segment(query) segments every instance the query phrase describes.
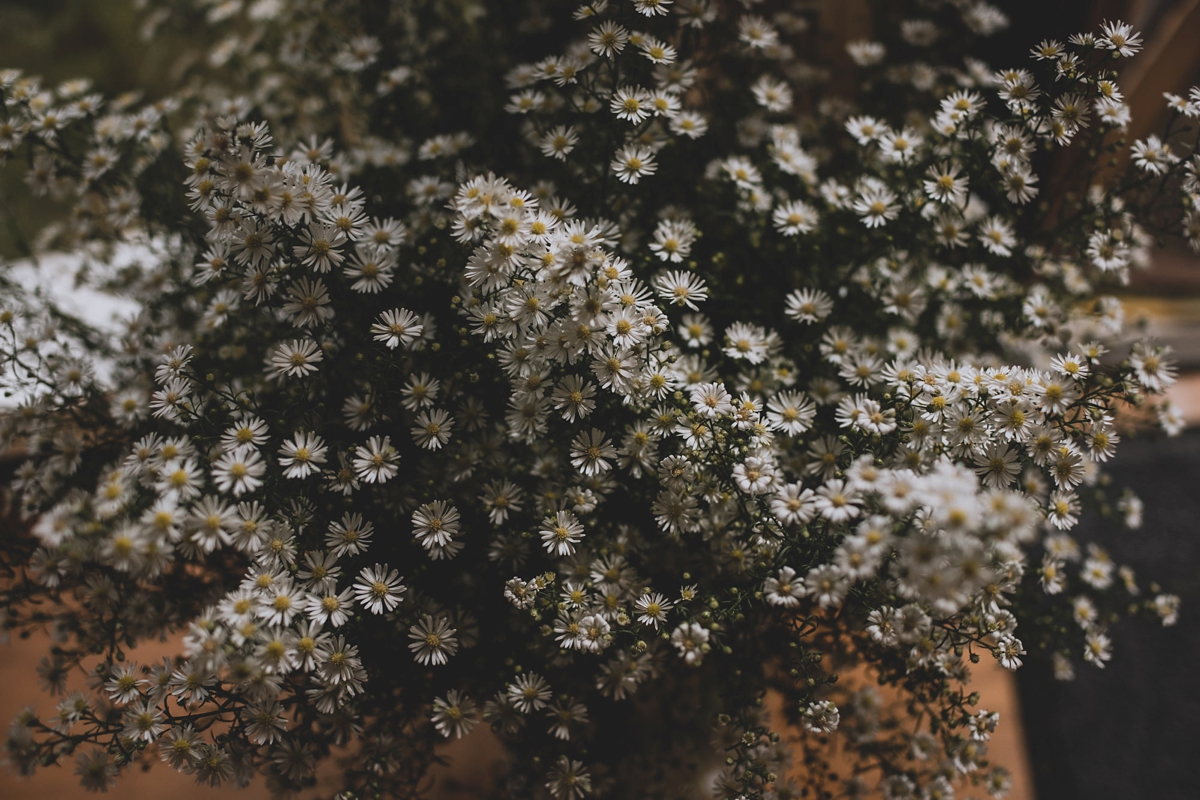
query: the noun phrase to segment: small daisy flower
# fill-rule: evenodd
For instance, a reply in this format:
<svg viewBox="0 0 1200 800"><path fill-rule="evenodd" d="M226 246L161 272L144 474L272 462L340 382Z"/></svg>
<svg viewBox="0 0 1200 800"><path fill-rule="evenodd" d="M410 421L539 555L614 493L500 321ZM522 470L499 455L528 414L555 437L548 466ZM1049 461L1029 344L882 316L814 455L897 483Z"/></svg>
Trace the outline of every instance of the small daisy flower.
<svg viewBox="0 0 1200 800"><path fill-rule="evenodd" d="M1159 175L1166 173L1172 165L1179 161L1179 157L1171 151L1170 146L1162 141L1157 135L1151 135L1145 139L1137 141L1133 146L1131 153L1135 164L1141 169L1150 174Z"/></svg>
<svg viewBox="0 0 1200 800"><path fill-rule="evenodd" d="M1007 257L1012 255L1012 248L1017 244L1011 225L1000 217L993 216L984 221L979 228L978 239L988 251L998 256Z"/></svg>
<svg viewBox="0 0 1200 800"><path fill-rule="evenodd" d="M589 477L594 476L611 469L611 461L616 459L617 453L611 441L603 431L594 428L589 432L581 432L572 443L570 454L572 465L582 474Z"/></svg>
<svg viewBox="0 0 1200 800"><path fill-rule="evenodd" d="M688 665L698 665L709 648L709 631L697 623L689 622L680 625L672 633L670 641L680 655Z"/></svg>
<svg viewBox="0 0 1200 800"><path fill-rule="evenodd" d="M886 225L888 221L894 220L899 214L900 206L896 204L896 195L885 187L877 186L865 188L853 203L853 209L860 217L864 225L869 228L874 228Z"/></svg>
<svg viewBox="0 0 1200 800"><path fill-rule="evenodd" d="M401 596L406 590L396 569L389 570L387 564L376 564L362 570L357 578L353 587L354 596L358 603L373 614L379 614L394 610L401 601Z"/></svg>
<svg viewBox="0 0 1200 800"><path fill-rule="evenodd" d="M408 347L420 338L423 332L423 326L418 316L408 309L395 309L386 311L381 314L378 322L372 324L371 332L375 341L382 342L390 349L394 349L398 346Z"/></svg>
<svg viewBox="0 0 1200 800"><path fill-rule="evenodd" d="M439 733L446 738L464 738L478 722L476 704L466 695L455 689L450 689L444 697L434 698L431 720Z"/></svg>
<svg viewBox="0 0 1200 800"><path fill-rule="evenodd" d="M703 280L695 274L681 270L671 270L661 274L654 280L654 285L659 297L663 300L678 305L683 305L694 311L698 310L697 304L706 300L708 296L707 288Z"/></svg>
<svg viewBox="0 0 1200 800"><path fill-rule="evenodd" d="M661 260L679 263L689 255L696 236L695 226L691 222L684 220L664 220L658 224L653 235L654 240L649 246L650 250Z"/></svg>
<svg viewBox="0 0 1200 800"><path fill-rule="evenodd" d="M785 83L768 75L763 75L750 87L757 103L769 111L776 112L785 112L791 109L793 101L792 89Z"/></svg>
<svg viewBox="0 0 1200 800"><path fill-rule="evenodd" d="M642 595L636 602L634 608L638 615L637 619L641 624L652 627L657 631L659 624L666 621L667 614L675 605L661 593L655 592Z"/></svg>
<svg viewBox="0 0 1200 800"><path fill-rule="evenodd" d="M326 463L327 447L319 436L310 432L296 433L291 440L285 442L279 450L279 465L285 468L284 476L288 478L305 478L319 471L319 465Z"/></svg>
<svg viewBox="0 0 1200 800"><path fill-rule="evenodd" d="M373 534L373 525L369 522L364 523L362 515L355 513L345 513L339 521L330 523L325 539L325 545L331 549L332 554L336 556L355 555L366 552Z"/></svg>
<svg viewBox="0 0 1200 800"><path fill-rule="evenodd" d="M548 130L541 139L540 148L544 155L564 161L566 160L566 156L572 152L578 142L578 136L573 126L564 126L560 125Z"/></svg>
<svg viewBox="0 0 1200 800"><path fill-rule="evenodd" d="M304 612L308 617L319 625L323 626L327 624L336 628L344 624L349 617L349 613L353 605L353 591L350 587L339 593L331 590L324 593L313 593L308 595L304 602Z"/></svg>
<svg viewBox="0 0 1200 800"><path fill-rule="evenodd" d="M883 135L888 131L887 125L872 117L866 116L857 116L849 118L845 124L846 131L861 145L867 145Z"/></svg>
<svg viewBox="0 0 1200 800"><path fill-rule="evenodd" d="M657 169L652 150L642 145L636 144L628 144L616 153L611 164L612 171L623 183L637 184L642 178L655 173Z"/></svg>
<svg viewBox="0 0 1200 800"><path fill-rule="evenodd" d="M278 376L295 377L303 377L317 371L316 364L323 360L323 354L318 344L310 339L294 340L279 345L271 356L271 365Z"/></svg>
<svg viewBox="0 0 1200 800"><path fill-rule="evenodd" d="M670 128L673 133L693 139L699 138L707 132L708 124L707 119L697 111L682 111L670 120Z"/></svg>
<svg viewBox="0 0 1200 800"><path fill-rule="evenodd" d="M588 37L588 46L595 54L609 59L623 50L630 40L628 30L621 25L607 19L593 30Z"/></svg>
<svg viewBox="0 0 1200 800"><path fill-rule="evenodd" d="M558 511L554 515L543 518L539 534L545 548L550 555L567 556L572 555L575 551L575 546L584 538L584 527L571 511Z"/></svg>
<svg viewBox="0 0 1200 800"><path fill-rule="evenodd" d="M808 233L815 229L819 219L818 214L814 208L803 201L796 200L784 203L775 209L772 216L772 221L778 231L785 236L796 236L800 234Z"/></svg>
<svg viewBox="0 0 1200 800"><path fill-rule="evenodd" d="M507 686L506 693L516 709L522 713L528 713L545 708L552 697L552 692L549 683L541 676L536 673L529 672L517 676L515 680Z"/></svg>
<svg viewBox="0 0 1200 800"><path fill-rule="evenodd" d="M413 535L426 550L436 547L446 547L460 531L460 514L454 506L441 500L421 505L412 515Z"/></svg>
<svg viewBox="0 0 1200 800"><path fill-rule="evenodd" d="M677 52L674 47L652 36L646 36L639 45L640 53L652 63L657 65L674 63L677 57Z"/></svg>
<svg viewBox="0 0 1200 800"><path fill-rule="evenodd" d="M623 87L614 92L610 105L610 110L619 119L625 120L633 124L639 124L649 117L653 111L650 92L642 87L633 86L631 87Z"/></svg>
<svg viewBox="0 0 1200 800"><path fill-rule="evenodd" d="M446 618L435 619L427 613L420 622L410 627L409 632L410 643L409 647L418 663L425 665L443 665L457 652L458 646L457 631L449 625Z"/></svg>
<svg viewBox="0 0 1200 800"><path fill-rule="evenodd" d="M419 446L428 450L438 450L449 441L454 424L453 418L445 411L441 409L433 409L421 412L415 420L416 424L411 430L414 442Z"/></svg>
<svg viewBox="0 0 1200 800"><path fill-rule="evenodd" d="M784 566L779 571L776 577L770 577L765 580L763 588L763 596L769 604L787 608L793 608L799 605L799 599L804 596L805 591L803 581L796 579L797 574L795 570L790 567Z"/></svg>
<svg viewBox="0 0 1200 800"><path fill-rule="evenodd" d="M1133 32L1132 26L1122 22L1105 22L1102 26L1102 36L1096 41L1100 46L1112 51L1123 57L1131 57L1141 50L1142 41L1140 33Z"/></svg>
<svg viewBox="0 0 1200 800"><path fill-rule="evenodd" d="M702 417L710 419L731 414L733 413L732 397L722 383L701 383L692 390L690 399L696 413Z"/></svg>
<svg viewBox="0 0 1200 800"><path fill-rule="evenodd" d="M776 478L775 466L768 460L757 457L748 457L742 462L734 466L732 477L735 483L741 491L753 495L766 493L774 486Z"/></svg>
<svg viewBox="0 0 1200 800"><path fill-rule="evenodd" d="M262 487L262 479L266 466L259 452L249 448L239 448L222 456L212 466L212 477L220 492L230 492L237 497Z"/></svg>
<svg viewBox="0 0 1200 800"><path fill-rule="evenodd" d="M703 347L712 341L713 329L711 324L705 315L697 313L683 315L677 330L678 335L683 339L686 346L692 348Z"/></svg>
<svg viewBox="0 0 1200 800"><path fill-rule="evenodd" d="M372 436L364 447L357 449L353 462L353 468L358 478L368 483L385 483L396 475L398 471L399 454L391 444L389 436Z"/></svg>

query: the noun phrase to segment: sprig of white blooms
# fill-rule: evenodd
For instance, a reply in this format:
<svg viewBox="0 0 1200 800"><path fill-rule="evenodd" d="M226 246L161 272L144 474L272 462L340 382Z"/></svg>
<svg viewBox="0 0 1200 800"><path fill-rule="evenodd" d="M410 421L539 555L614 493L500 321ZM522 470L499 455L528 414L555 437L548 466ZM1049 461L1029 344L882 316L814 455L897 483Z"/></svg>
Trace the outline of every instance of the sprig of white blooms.
<svg viewBox="0 0 1200 800"><path fill-rule="evenodd" d="M146 747L207 785L244 785L259 771L280 794L314 785L317 761L354 740L346 788L406 795L419 786L435 739L466 736L481 719L507 744L512 772L561 800L671 790L677 753L590 749L665 703L686 727L718 730L687 745L727 760L716 784L720 797L768 797L788 757L761 703L768 663L812 748L825 736L871 763L846 789L874 780L885 797L950 796L952 775L999 794L1007 779L983 757L996 716L972 705L966 663L987 654L1012 670L1034 656L1104 665L1115 645L1104 624L1131 605L1173 625L1179 598L1142 595L1132 572L1072 533L1105 485L1098 479L1121 436L1119 409L1152 403L1176 378L1168 348L1123 337L1121 303L1100 293L1146 263L1151 230L1179 230L1200 250L1200 156L1169 129L1130 146L1131 168L1102 187L1076 186L1077 215L1048 228L1032 200L1058 191L1035 172L1035 150L1079 144L1113 157L1128 119L1114 67L1141 45L1126 24L1036 47L1028 67L994 72L949 46L1007 24L989 3L933 2L945 14L904 19L892 42L854 41L846 49L867 78L888 85L867 108L812 93L808 17L725 2L625 0L581 5L571 21L538 9L478 15L397 15L373 31L319 3L204 6L221 37L205 56L244 81L144 107L1 72L0 155L20 155L31 191L76 203L56 242L142 240L155 258L110 276L142 304L107 359L54 309L7 293L0 308L2 375L23 399L0 423L0 443L26 447L11 488L32 522L26 579L5 596L4 628L53 627L64 639L39 670L52 692L85 665L102 699L69 694L48 719L24 714L9 733L8 756L24 772L74 750L84 785L102 789ZM922 703L938 727L900 725L872 687L836 682L829 665L854 657ZM491 49L553 29L564 47L496 76ZM183 654L149 668L121 661L127 647L185 625ZM476 66L479 97L447 97L441 79ZM1174 117L1200 118L1200 90L1167 101ZM1113 502L1131 528L1141 524L1142 504L1130 493ZM1052 624L1016 617L1017 600L1037 600ZM478 110L478 131L433 131ZM1167 431L1182 425L1168 405L1154 404Z"/></svg>

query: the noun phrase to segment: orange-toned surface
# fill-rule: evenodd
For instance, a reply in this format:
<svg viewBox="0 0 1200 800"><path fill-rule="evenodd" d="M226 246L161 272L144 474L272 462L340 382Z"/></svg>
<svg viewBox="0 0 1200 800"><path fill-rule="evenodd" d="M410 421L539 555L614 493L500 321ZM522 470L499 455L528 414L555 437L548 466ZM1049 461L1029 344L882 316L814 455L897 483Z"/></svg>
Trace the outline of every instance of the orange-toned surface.
<svg viewBox="0 0 1200 800"><path fill-rule="evenodd" d="M980 707L1001 713L1001 725L990 744L989 759L1010 769L1014 778L1010 800L1033 800L1034 796L1025 750L1015 686L1011 675L987 659L974 668L974 688L981 693ZM54 701L37 687L35 667L46 651L47 639L36 637L0 645L0 724L5 725L26 706L31 705L44 717L53 709ZM434 772L435 798L446 800L473 795L466 787L490 787L498 771L500 745L482 726L465 739L447 746L445 753L453 763ZM231 792L197 785L191 777L177 773L159 763L147 773L137 769L126 771L113 791L125 800L214 800ZM0 800L67 800L94 796L79 788L72 761L64 767L43 769L31 778L20 777L5 769L0 771ZM141 663L149 663L174 650L172 644L141 647L130 656ZM233 795L246 800L270 797L260 780ZM337 787L327 780L318 790L305 793L306 797L331 796Z"/></svg>
<svg viewBox="0 0 1200 800"><path fill-rule="evenodd" d="M38 688L35 670L37 664L48 648L48 640L43 637L32 637L27 640L13 639L6 644L0 644L0 724L7 730L8 723L25 707L32 706L43 719L52 712L56 701ZM200 800L215 800L222 794L206 787L196 785L192 777L176 773L163 765L157 765L148 773L134 768L124 774L114 791L119 793L123 800ZM30 778L18 776L5 767L0 773L0 800L67 800L71 798L96 797L79 786L72 759L66 766L43 769ZM140 648L131 656L140 663L150 663L175 650L167 645L151 645ZM249 800L270 797L263 786L259 785L238 793L237 797Z"/></svg>

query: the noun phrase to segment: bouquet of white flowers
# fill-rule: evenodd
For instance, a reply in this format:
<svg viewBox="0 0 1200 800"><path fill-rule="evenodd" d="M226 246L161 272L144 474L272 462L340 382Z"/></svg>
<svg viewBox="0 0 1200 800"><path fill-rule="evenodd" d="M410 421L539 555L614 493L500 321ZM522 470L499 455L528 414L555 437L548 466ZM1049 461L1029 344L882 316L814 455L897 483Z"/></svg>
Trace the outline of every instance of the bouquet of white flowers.
<svg viewBox="0 0 1200 800"><path fill-rule="evenodd" d="M996 715L977 707L968 667L984 656L1015 670L1029 653L1103 667L1111 652L1106 627L1122 612L1176 616L1174 596L1134 598L1134 575L1070 533L1086 506L1139 520L1136 497L1112 498L1099 476L1118 441L1117 412L1128 405L1156 410L1168 431L1181 423L1157 395L1175 375L1166 349L1123 336L1121 303L1101 293L1147 262L1154 234L1183 236L1200 249L1200 90L1174 98L1167 131L1131 144L1117 70L1141 41L1124 23L1037 45L1022 65L997 71L970 57L972 42L1008 23L997 8L972 0L890 3L879 11L881 39L827 47L810 6L781 0L599 0L563 15L531 2L149 0L148 25L187 28L202 58L181 72L179 92L150 104L95 96L83 80L52 88L12 71L0 73L0 155L28 166L28 186L71 209L38 246L84 254L94 284L138 303L121 336L103 336L7 278L0 314L0 363L9 397L0 444L27 453L11 485L32 532L5 531L0 619L6 631L52 630L56 641L39 674L60 701L51 715L23 714L8 731L8 757L25 772L73 758L84 786L105 791L127 766L157 758L211 786L244 785L258 773L281 795L314 784L322 760L342 763L346 797L414 797L441 741L488 725L510 754L496 797L662 797L781 798L881 791L886 798L947 797L960 780L1001 796L1008 778L985 758ZM179 630L179 657L138 666L128 650ZM851 93L834 91L829 70L848 54L857 73ZM66 690L73 671L86 673L90 693ZM865 664L873 681L837 680Z"/></svg>

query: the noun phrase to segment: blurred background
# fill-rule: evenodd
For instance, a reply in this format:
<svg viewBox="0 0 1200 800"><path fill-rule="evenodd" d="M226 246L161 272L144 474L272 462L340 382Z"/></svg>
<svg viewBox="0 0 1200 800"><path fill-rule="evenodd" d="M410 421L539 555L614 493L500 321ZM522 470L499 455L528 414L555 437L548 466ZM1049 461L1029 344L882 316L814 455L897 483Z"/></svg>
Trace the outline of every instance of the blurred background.
<svg viewBox="0 0 1200 800"><path fill-rule="evenodd" d="M1184 600L1178 625L1162 630L1141 619L1116 627L1114 658L1105 670L1080 669L1075 682L1055 682L1046 665L1031 661L1014 676L997 669L978 669L983 707L1001 711L1004 722L990 756L1014 771L1013 800L1100 800L1151 797L1161 800L1193 800L1200 795L1194 720L1200 719L1200 699L1193 687L1200 644L1200 454L1200 257L1169 240L1123 293L1128 316L1177 352L1181 376L1171 395L1190 425L1178 439L1123 442L1111 471L1116 484L1131 486L1146 503L1144 527L1136 533L1090 518L1080 535L1101 542L1119 562L1133 565L1143 582L1151 578ZM167 94L197 42L166 37L143 40L138 0L0 0L0 68L16 67L51 84L86 75L106 97L134 91L149 101ZM1182 94L1200 82L1200 0L993 0L1015 23L976 55L996 67L1020 63L1032 43L1096 28L1102 20L1121 19L1143 32L1147 46L1122 74L1121 87L1133 111L1131 140L1159 129L1166 115L1163 92ZM17 169L0 165L0 259L18 258L56 210L49 202L29 198ZM36 686L34 668L46 649L46 641L33 639L0 644L0 725L31 703L48 712L51 702ZM470 797L470 786L487 783L496 747L480 734L455 748L470 755L456 760L454 781L444 768L435 776L438 797ZM124 776L117 789L123 798L211 798L217 795L186 777L164 768ZM25 779L0 769L0 799L9 800L82 797L70 766ZM870 34L869 0L797 0L802 5L820 5L831 35L845 39ZM174 651L173 642L142 649L133 656L144 663ZM260 781L239 797L268 796Z"/></svg>

